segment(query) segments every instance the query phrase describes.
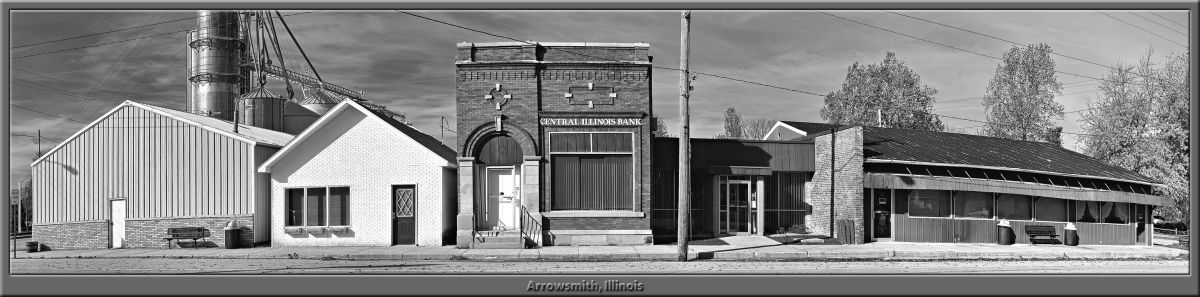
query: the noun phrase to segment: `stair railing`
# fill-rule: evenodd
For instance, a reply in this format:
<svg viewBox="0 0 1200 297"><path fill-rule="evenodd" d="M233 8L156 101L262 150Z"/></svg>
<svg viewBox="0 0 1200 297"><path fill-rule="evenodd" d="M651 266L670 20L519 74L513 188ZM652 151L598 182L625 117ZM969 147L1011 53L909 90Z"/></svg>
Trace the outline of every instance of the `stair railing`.
<svg viewBox="0 0 1200 297"><path fill-rule="evenodd" d="M521 221L520 225L521 229L522 241L527 239L530 241L537 247L542 246L542 227L539 221L531 215L522 204L520 208L521 216Z"/></svg>

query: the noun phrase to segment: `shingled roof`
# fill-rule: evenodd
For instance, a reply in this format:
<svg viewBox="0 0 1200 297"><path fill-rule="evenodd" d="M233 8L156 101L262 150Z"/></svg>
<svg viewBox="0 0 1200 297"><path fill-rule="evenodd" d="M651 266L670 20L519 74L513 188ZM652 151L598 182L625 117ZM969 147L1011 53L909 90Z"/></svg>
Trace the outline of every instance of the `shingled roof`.
<svg viewBox="0 0 1200 297"><path fill-rule="evenodd" d="M974 166L1031 170L1053 173L1079 175L1131 181L1153 184L1157 182L1140 174L1118 167L1109 165L1090 157L1059 146L1047 143L953 133L891 128L870 127L864 126L863 131L864 156L867 161L902 161L953 165L957 164Z"/></svg>

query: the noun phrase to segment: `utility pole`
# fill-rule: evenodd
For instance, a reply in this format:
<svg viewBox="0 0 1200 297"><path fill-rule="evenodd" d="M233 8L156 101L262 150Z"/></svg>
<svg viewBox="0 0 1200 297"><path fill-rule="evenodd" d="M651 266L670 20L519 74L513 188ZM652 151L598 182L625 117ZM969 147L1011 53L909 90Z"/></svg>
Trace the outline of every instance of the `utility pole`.
<svg viewBox="0 0 1200 297"><path fill-rule="evenodd" d="M877 110L877 127L883 127L882 120L882 109L880 108L878 109Z"/></svg>
<svg viewBox="0 0 1200 297"><path fill-rule="evenodd" d="M829 223L830 233L830 237L840 238L844 238L844 234L842 237L835 237L835 221L836 223L835 214L836 214L835 209L836 197L835 193L836 173L837 169L836 162L836 127L830 129L830 133L831 138L830 145L830 197L830 219Z"/></svg>
<svg viewBox="0 0 1200 297"><path fill-rule="evenodd" d="M688 245L687 241L690 234L689 222L690 214L690 152L690 123L689 112L690 78L688 58L689 54L690 12L686 10L681 12L681 23L680 90L679 109L680 113L681 133L679 140L678 209L677 215L678 219L677 238L679 261L686 262L688 257Z"/></svg>

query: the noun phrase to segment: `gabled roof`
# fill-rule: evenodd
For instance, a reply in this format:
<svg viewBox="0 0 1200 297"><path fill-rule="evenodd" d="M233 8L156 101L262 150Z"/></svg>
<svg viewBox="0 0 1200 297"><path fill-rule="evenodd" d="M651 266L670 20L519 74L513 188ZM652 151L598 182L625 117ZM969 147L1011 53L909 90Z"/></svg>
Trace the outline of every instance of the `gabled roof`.
<svg viewBox="0 0 1200 297"><path fill-rule="evenodd" d="M1113 166L1087 156L1059 146L1047 143L953 133L891 128L886 128L863 126L864 161L882 163L918 163L935 165L961 166L982 168L1011 169L1088 177L1156 185L1155 181L1140 174L1119 167Z"/></svg>
<svg viewBox="0 0 1200 297"><path fill-rule="evenodd" d="M127 107L139 108L159 115L177 120L181 122L225 136L252 144L274 147L281 147L291 141L294 135L267 129L244 125L239 125L238 132L233 133L233 122L152 105L130 101L123 102L72 135L31 163L31 166L35 165L84 133L101 122L107 119L121 109Z"/></svg>
<svg viewBox="0 0 1200 297"><path fill-rule="evenodd" d="M778 122L789 126L798 130L804 131L806 135L810 135L815 132L826 131L839 126L841 125L823 123L801 122L791 121L780 121Z"/></svg>
<svg viewBox="0 0 1200 297"><path fill-rule="evenodd" d="M365 107L353 100L344 100L302 132L258 168L258 172L269 172L274 165L286 155L291 153L297 146L301 145L314 134L329 123L336 116L351 109L357 110L371 118L375 118L388 124L403 134L417 142L421 146L436 154L452 164L456 162L456 152L432 137L419 131L412 127Z"/></svg>

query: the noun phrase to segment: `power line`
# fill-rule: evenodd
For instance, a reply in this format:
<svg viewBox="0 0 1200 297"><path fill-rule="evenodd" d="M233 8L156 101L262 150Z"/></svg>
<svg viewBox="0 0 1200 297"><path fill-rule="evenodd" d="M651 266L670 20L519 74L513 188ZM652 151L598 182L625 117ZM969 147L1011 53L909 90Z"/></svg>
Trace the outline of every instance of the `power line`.
<svg viewBox="0 0 1200 297"><path fill-rule="evenodd" d="M891 11L883 10L886 12L913 19L946 27L974 34L1005 42L1012 44L1021 46L1032 49L1032 46L991 35L982 33L967 29L930 20L922 18ZM1114 70L1120 71L1120 69L1107 65L1067 55L1051 51L1049 51L1049 54L1058 56L1103 67ZM1076 83L1100 81L1102 79L1087 77L1093 80L1091 81L1082 81Z"/></svg>
<svg viewBox="0 0 1200 297"><path fill-rule="evenodd" d="M297 48L299 52L300 52L312 71L314 75L318 80L323 81L323 80L319 75L315 67L301 46L290 28L287 24L283 17L279 12L280 11L275 11L275 13L278 17L281 23L293 41Z"/></svg>
<svg viewBox="0 0 1200 297"><path fill-rule="evenodd" d="M11 136L16 136L34 138L34 139L39 138L37 137L39 136L16 133L10 133ZM62 142L62 140L55 138L48 137L44 136L39 137L45 140L49 140L55 142Z"/></svg>
<svg viewBox="0 0 1200 297"><path fill-rule="evenodd" d="M145 27L169 23L187 20L195 19L200 16L192 17L161 22L131 27L122 28L98 33L88 34L65 38L47 41L28 44L17 46L12 47L12 49L15 49L33 46L70 40L106 34L122 31Z"/></svg>
<svg viewBox="0 0 1200 297"><path fill-rule="evenodd" d="M1168 41L1180 46L1188 50L1188 45L1181 44L1172 40L1162 36L1143 28L1125 21L1101 11L1097 11L1097 12L1106 16L1113 19L1126 24L1133 27L1141 30L1153 35L1161 38Z"/></svg>
<svg viewBox="0 0 1200 297"><path fill-rule="evenodd" d="M87 123L60 116L28 108L13 104L10 104L11 107L15 107L16 108L25 110L53 117L75 122L87 124Z"/></svg>
<svg viewBox="0 0 1200 297"><path fill-rule="evenodd" d="M1158 22L1142 16L1137 14L1133 12L1128 12L1131 14L1135 16L1155 24L1159 26L1183 35L1186 37L1187 35L1186 33L1178 31L1173 28L1164 25Z"/></svg>
<svg viewBox="0 0 1200 297"><path fill-rule="evenodd" d="M524 43L532 45L536 45L536 43L502 35L488 32L447 22L404 11L394 10L397 12L442 24L495 37L501 38ZM721 75L689 70L689 73L736 81L756 85L784 90L816 96L824 96L823 94L795 89L730 77ZM555 50L573 54L603 60L614 61L616 60L609 59L563 49L553 48ZM667 67L655 66L651 66L652 68L677 71L681 71L682 69Z"/></svg>
<svg viewBox="0 0 1200 297"><path fill-rule="evenodd" d="M1152 11L1148 11L1148 13L1152 14L1167 21L1175 24L1179 26L1184 29L1189 29L1187 25L1181 24L1163 16L1156 13Z"/></svg>
<svg viewBox="0 0 1200 297"><path fill-rule="evenodd" d="M142 39L177 33L185 32L192 29L185 29L183 30L175 31L152 35L110 42L79 47L52 51L26 55L10 58L13 59L19 59L49 54L71 51L100 46L108 45ZM315 11L310 11L284 15L287 16L291 16L312 13L322 11L320 10L313 10Z"/></svg>
<svg viewBox="0 0 1200 297"><path fill-rule="evenodd" d="M937 42L903 33L881 27L868 24L829 13L822 11L817 11L820 13L837 18L858 24L874 28L896 34L938 45L945 47L978 55L1002 61L1004 60L1001 58L969 50L956 47L942 43ZM1057 70L1052 70L1055 72L1095 80L1102 80L1099 78L1083 75Z"/></svg>

